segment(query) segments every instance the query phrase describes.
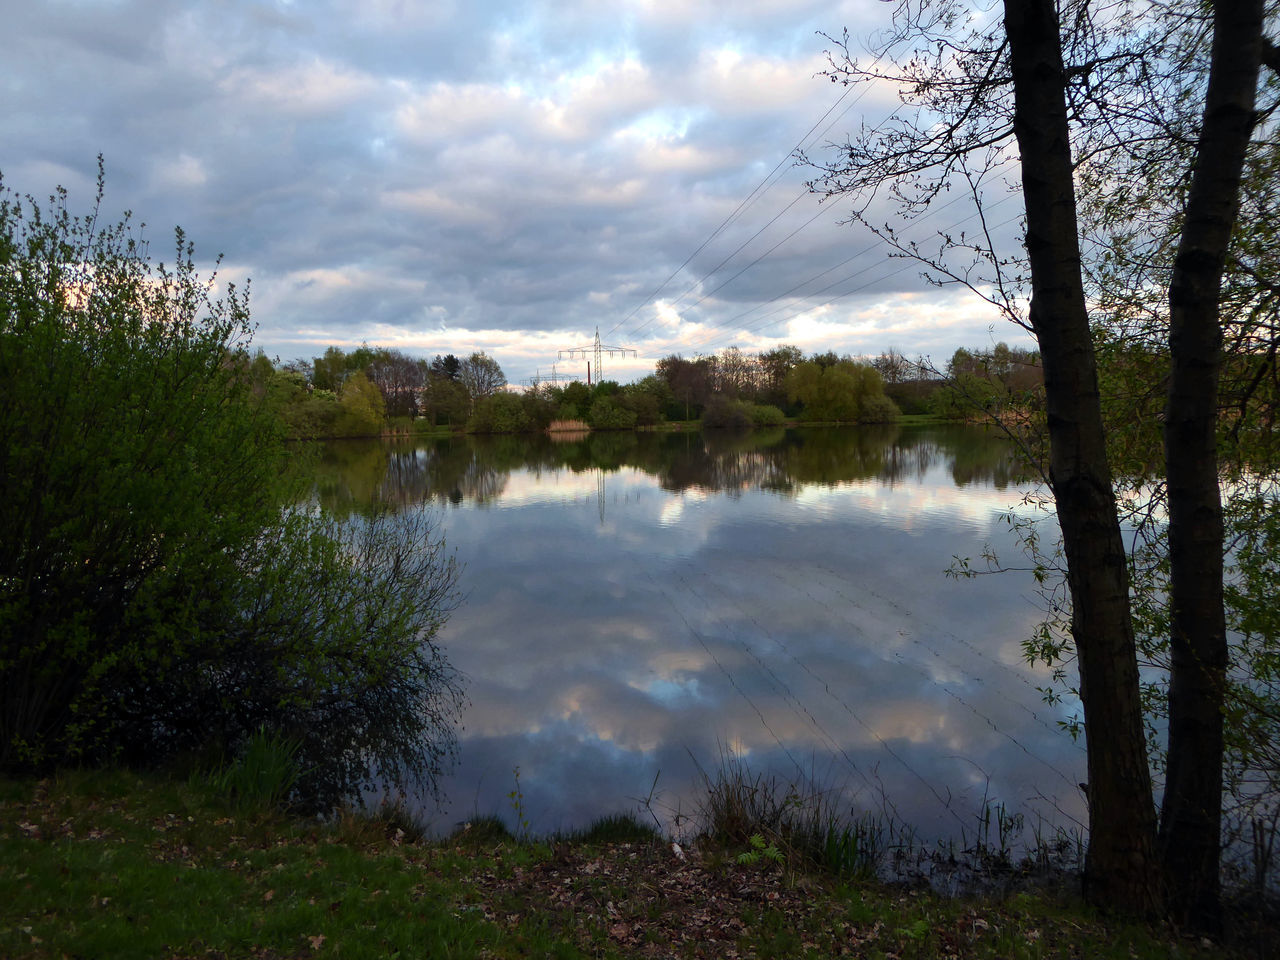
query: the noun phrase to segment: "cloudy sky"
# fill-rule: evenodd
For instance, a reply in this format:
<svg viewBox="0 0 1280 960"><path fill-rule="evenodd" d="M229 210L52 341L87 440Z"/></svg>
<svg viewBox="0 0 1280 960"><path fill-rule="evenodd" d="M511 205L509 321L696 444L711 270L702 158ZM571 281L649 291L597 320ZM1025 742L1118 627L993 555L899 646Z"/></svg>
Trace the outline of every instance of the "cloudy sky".
<svg viewBox="0 0 1280 960"><path fill-rule="evenodd" d="M845 89L819 76L829 42L817 33L849 30L855 41L885 26L892 6L871 0L573 0L536 2L421 0L201 0L0 0L7 38L0 66L0 169L6 188L43 197L64 184L77 211L91 203L98 153L106 158L108 212L133 211L162 259L174 224L182 225L206 260L220 253L227 279L251 278L258 345L283 360L317 355L328 345L391 345L418 356L486 350L515 382L550 369L562 349L590 344L597 327L605 344L633 347L639 357L605 357L606 376L626 381L649 372L661 356L796 344L804 349L873 354L890 347L944 361L957 346L1023 341L971 294L933 288L864 232L840 223L849 210L805 192L806 171L787 160L799 144L820 157L823 145L879 121L897 104L892 89ZM921 239L971 223L972 209L957 202L939 207L911 228ZM991 196L996 223L1016 219L1017 199L998 192ZM558 372L585 374L582 359L564 359Z"/></svg>

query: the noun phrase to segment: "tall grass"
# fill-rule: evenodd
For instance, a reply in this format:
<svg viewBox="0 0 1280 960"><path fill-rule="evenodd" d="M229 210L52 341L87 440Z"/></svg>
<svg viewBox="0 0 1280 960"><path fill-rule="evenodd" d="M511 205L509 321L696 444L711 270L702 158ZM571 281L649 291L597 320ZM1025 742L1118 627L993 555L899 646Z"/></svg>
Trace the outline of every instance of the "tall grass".
<svg viewBox="0 0 1280 960"><path fill-rule="evenodd" d="M790 867L803 868L815 867L846 879L865 879L876 875L890 834L885 820L868 814L855 817L845 811L837 799L838 794L810 783L799 785L771 776L752 772L741 759L722 753L719 765L710 773L699 767L704 786L697 810L703 840L722 847L748 850L758 837L779 848Z"/></svg>
<svg viewBox="0 0 1280 960"><path fill-rule="evenodd" d="M697 812L703 842L738 854L759 847L761 841L780 850L789 869L816 869L848 880L878 879L911 884L926 884L946 895L1014 887L1028 881L1072 883L1080 875L1084 854L1084 839L1058 828L1049 835L1040 824L1033 826L1028 843L1023 816L986 796L975 812L975 831L955 841L925 842L887 808L859 813L846 805L844 790L818 785L811 779L799 784L778 777L752 772L743 760L725 752L711 773L699 766L704 785Z"/></svg>
<svg viewBox="0 0 1280 960"><path fill-rule="evenodd" d="M284 809L302 773L297 759L302 740L267 731L265 727L261 727L247 740L237 759L209 777L210 787L228 800L237 811Z"/></svg>

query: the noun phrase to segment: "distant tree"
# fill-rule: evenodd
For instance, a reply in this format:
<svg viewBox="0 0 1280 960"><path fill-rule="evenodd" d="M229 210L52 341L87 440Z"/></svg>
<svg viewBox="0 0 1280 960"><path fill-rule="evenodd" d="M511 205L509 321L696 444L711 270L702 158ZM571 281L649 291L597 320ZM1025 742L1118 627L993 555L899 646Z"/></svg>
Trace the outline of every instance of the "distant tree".
<svg viewBox="0 0 1280 960"><path fill-rule="evenodd" d="M717 371L716 392L735 398L747 394L754 394L756 366L752 359L740 351L738 347L732 346L722 350L717 359Z"/></svg>
<svg viewBox="0 0 1280 960"><path fill-rule="evenodd" d="M796 365L788 376L786 382L789 399L803 404L802 416L807 420L856 422L862 420L882 421L896 416L891 403L886 407L882 381L877 371L869 365L844 360L826 366L816 361L807 361Z"/></svg>
<svg viewBox="0 0 1280 960"><path fill-rule="evenodd" d="M296 358L283 364L281 368L283 370L300 374L308 384L314 384L314 366L313 362L304 358Z"/></svg>
<svg viewBox="0 0 1280 960"><path fill-rule="evenodd" d="M691 415L691 408L699 408L706 403L712 393L711 364L707 358L700 358L695 361L688 361L677 355L672 355L657 361L657 375L667 382L675 398L684 408L684 419L689 419Z"/></svg>
<svg viewBox="0 0 1280 960"><path fill-rule="evenodd" d="M490 396L503 388L507 382L505 375L496 361L483 352L475 352L460 363L459 378L466 389L473 404L479 399Z"/></svg>
<svg viewBox="0 0 1280 960"><path fill-rule="evenodd" d="M430 374L435 377L456 381L460 378L462 363L453 353L443 356L437 355L430 364Z"/></svg>
<svg viewBox="0 0 1280 960"><path fill-rule="evenodd" d="M759 354L758 362L761 372L761 398L774 405L784 403L786 395L785 380L787 375L793 367L804 360L802 351L796 346L785 345Z"/></svg>
<svg viewBox="0 0 1280 960"><path fill-rule="evenodd" d="M424 392L424 413L431 418L433 425L444 423L454 427L465 423L470 411L470 401L465 388L460 381L446 377L438 377L433 373L429 376Z"/></svg>
<svg viewBox="0 0 1280 960"><path fill-rule="evenodd" d="M915 379L918 375L915 367L904 355L893 347L872 360L872 365L879 373L886 384L902 383L910 379Z"/></svg>
<svg viewBox="0 0 1280 960"><path fill-rule="evenodd" d="M346 379L340 397L340 409L335 428L337 435L343 437L378 436L386 425L384 401L380 392L363 372L356 372Z"/></svg>
<svg viewBox="0 0 1280 960"><path fill-rule="evenodd" d="M833 367L840 362L840 358L831 350L821 353L815 353L809 358L809 362L816 364L820 367L827 368Z"/></svg>
<svg viewBox="0 0 1280 960"><path fill-rule="evenodd" d="M329 346L323 355L314 359L313 364L313 383L318 388L338 392L341 387L347 372L347 359L343 350L336 346Z"/></svg>
<svg viewBox="0 0 1280 960"><path fill-rule="evenodd" d="M518 394L506 392L498 392L481 398L476 402L475 411L468 421L467 427L469 431L479 433L510 433L523 432L532 428L532 422L525 407L524 398Z"/></svg>
<svg viewBox="0 0 1280 960"><path fill-rule="evenodd" d="M426 381L426 364L397 350L378 347L366 371L369 378L382 394L388 415L404 417L415 417L419 414L421 393Z"/></svg>
<svg viewBox="0 0 1280 960"><path fill-rule="evenodd" d="M656 375L651 375L623 388L619 403L636 414L637 425L644 426L656 424L663 419L663 411L674 402L674 396L666 382Z"/></svg>
<svg viewBox="0 0 1280 960"><path fill-rule="evenodd" d="M587 416L588 422L593 429L603 430L618 429L631 429L636 425L637 419L636 413L622 405L615 395L606 394L598 397L593 401Z"/></svg>

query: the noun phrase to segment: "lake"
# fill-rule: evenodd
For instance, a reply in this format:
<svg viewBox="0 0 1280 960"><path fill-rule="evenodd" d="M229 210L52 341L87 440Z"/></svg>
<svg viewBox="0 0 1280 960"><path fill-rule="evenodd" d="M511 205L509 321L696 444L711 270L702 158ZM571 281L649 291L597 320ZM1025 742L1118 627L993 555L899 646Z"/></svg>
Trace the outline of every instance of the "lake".
<svg viewBox="0 0 1280 960"><path fill-rule="evenodd" d="M449 547L464 565L459 584L466 598L439 637L449 659L468 679L458 765L443 782L443 804L423 810L440 832L477 814L497 813L511 824L517 767L522 810L535 834L581 827L605 813L635 809L643 797L668 826L681 827L696 807L700 769L714 770L726 754L741 759L753 772L822 785L853 812L889 810L926 840L972 837L983 802L1002 802L1035 827L1076 829L1084 819L1085 750L1057 727L1077 705L1045 705L1037 688L1049 684L1048 670L1027 666L1019 646L1040 618L1031 575L1013 572L958 581L945 575L953 556L978 558L988 543L1012 561L1022 559L1002 517L1021 497L1013 453L999 437L977 426L931 426L780 429L753 433L603 433L554 441L547 437L458 438L410 443L350 442L327 444L317 466L318 491L326 508L342 513L380 497L408 507L433 503Z"/></svg>

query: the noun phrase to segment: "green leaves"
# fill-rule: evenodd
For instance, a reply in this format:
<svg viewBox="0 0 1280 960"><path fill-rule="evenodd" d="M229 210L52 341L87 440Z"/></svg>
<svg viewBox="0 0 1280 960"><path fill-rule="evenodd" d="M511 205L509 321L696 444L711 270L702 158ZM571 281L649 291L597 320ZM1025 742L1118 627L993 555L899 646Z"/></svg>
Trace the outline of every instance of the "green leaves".
<svg viewBox="0 0 1280 960"><path fill-rule="evenodd" d="M173 265L155 264L127 218L112 226L68 215L61 191L46 210L34 201L0 193L0 463L0 684L0 769L41 768L77 760L122 759L151 766L183 754L226 756L253 749L264 729L294 741L303 775L296 792L309 805L326 807L377 778L429 787L452 749L452 723L462 697L455 677L431 640L452 607L455 567L427 513L377 511L338 523L299 506L278 418L261 386L264 364L251 362L246 348L253 329L245 293L197 275L189 242L177 231ZM381 394L361 373L343 387L343 415L381 423Z"/></svg>

